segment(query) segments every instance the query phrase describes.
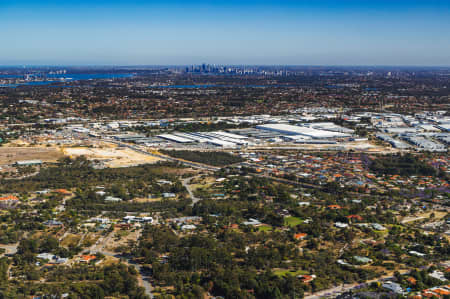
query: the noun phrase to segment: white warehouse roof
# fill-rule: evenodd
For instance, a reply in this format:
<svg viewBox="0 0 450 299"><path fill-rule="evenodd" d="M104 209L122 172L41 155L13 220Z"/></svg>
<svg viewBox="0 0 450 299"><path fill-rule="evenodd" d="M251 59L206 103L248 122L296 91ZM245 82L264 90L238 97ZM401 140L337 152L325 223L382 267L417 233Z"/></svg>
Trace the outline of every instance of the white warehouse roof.
<svg viewBox="0 0 450 299"><path fill-rule="evenodd" d="M248 139L248 137L227 132L221 131L216 131L212 132L212 133L224 136L225 137L237 139Z"/></svg>
<svg viewBox="0 0 450 299"><path fill-rule="evenodd" d="M292 125L282 124L266 124L262 125L256 126L256 128L265 130L276 131L283 134L292 135L300 135L307 136L313 138L339 138L350 137L351 135L346 133L334 132L324 130L320 130L312 128L296 126Z"/></svg>
<svg viewBox="0 0 450 299"><path fill-rule="evenodd" d="M189 143L194 142L194 140L178 136L170 134L163 134L161 135L157 135L157 137L172 141L173 141L181 143Z"/></svg>

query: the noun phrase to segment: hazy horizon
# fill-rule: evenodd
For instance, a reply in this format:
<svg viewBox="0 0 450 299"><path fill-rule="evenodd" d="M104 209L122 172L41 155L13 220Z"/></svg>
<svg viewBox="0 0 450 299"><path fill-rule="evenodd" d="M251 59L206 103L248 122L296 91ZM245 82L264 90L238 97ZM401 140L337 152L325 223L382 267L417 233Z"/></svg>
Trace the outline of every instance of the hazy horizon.
<svg viewBox="0 0 450 299"><path fill-rule="evenodd" d="M110 63L112 64L0 64L0 68L22 68L26 67L33 68L45 67L56 68L62 67L75 68L148 68L169 67L182 67L199 66L204 63L182 64L118 64ZM313 68L423 68L438 69L442 68L446 69L450 68L450 65L361 65L328 65L288 64L224 64L210 63L209 65L233 67L281 67L304 68L310 67Z"/></svg>
<svg viewBox="0 0 450 299"><path fill-rule="evenodd" d="M450 40L447 33L450 28L450 6L447 1L386 1L327 0L309 1L257 1L253 0L237 1L200 0L188 1L135 1L113 0L63 2L50 0L36 1L16 1L12 2L0 0L0 26L4 29L0 39L0 65L178 65L188 65L204 63L226 65L303 65L326 66L450 66Z"/></svg>

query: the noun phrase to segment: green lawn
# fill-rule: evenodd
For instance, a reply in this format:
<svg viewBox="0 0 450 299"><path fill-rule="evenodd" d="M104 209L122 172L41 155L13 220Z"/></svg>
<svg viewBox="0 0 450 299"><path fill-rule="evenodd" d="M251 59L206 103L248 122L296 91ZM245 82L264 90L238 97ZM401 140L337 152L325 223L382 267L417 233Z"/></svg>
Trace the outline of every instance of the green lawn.
<svg viewBox="0 0 450 299"><path fill-rule="evenodd" d="M374 233L381 237L384 237L389 234L389 231L387 230L380 231L376 230L373 230Z"/></svg>
<svg viewBox="0 0 450 299"><path fill-rule="evenodd" d="M263 232L265 232L272 231L272 227L268 225L263 225L265 226L260 226L258 227L258 231Z"/></svg>
<svg viewBox="0 0 450 299"><path fill-rule="evenodd" d="M280 277L288 275L288 274L293 276L304 275L309 273L303 270L296 270L279 269L281 270L276 270L275 269L274 274Z"/></svg>
<svg viewBox="0 0 450 299"><path fill-rule="evenodd" d="M292 216L291 217L287 217L284 219L285 225L289 226L290 227L294 227L302 223L304 221L301 218Z"/></svg>

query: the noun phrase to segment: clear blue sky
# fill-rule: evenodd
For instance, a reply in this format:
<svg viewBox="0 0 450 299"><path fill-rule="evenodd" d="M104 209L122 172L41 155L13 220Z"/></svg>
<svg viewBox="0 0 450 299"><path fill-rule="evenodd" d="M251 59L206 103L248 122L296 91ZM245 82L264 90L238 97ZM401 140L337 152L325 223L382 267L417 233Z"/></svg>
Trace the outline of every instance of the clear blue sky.
<svg viewBox="0 0 450 299"><path fill-rule="evenodd" d="M421 1L385 0L330 0L264 1L230 0L226 1L204 0L164 1L102 0L78 1L74 0L46 1L0 0L0 64L170 64L196 64L200 63L239 64L356 65L439 65L450 66L450 1L425 0Z"/></svg>

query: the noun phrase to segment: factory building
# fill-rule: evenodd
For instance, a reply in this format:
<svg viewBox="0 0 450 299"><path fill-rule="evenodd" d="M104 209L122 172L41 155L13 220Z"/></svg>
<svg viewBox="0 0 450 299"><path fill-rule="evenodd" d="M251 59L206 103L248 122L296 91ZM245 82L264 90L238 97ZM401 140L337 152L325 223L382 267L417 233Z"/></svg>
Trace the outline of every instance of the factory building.
<svg viewBox="0 0 450 299"><path fill-rule="evenodd" d="M179 143L191 143L196 142L192 139L189 139L184 137L178 136L171 134L160 134L162 135L157 135L157 137L167 140Z"/></svg>
<svg viewBox="0 0 450 299"><path fill-rule="evenodd" d="M379 139L389 143L390 144L394 147L400 149L407 149L411 147L406 143L402 141L398 140L395 139L388 135L384 134L376 134L376 137Z"/></svg>
<svg viewBox="0 0 450 299"><path fill-rule="evenodd" d="M175 132L171 134L166 134L158 135L157 137L171 141L179 143L202 143L209 144L220 147L231 148L235 148L239 146L243 146L248 144L247 137L225 132L219 131L214 132L193 132L189 133Z"/></svg>
<svg viewBox="0 0 450 299"><path fill-rule="evenodd" d="M403 139L411 143L416 146L418 150L428 151L433 152L443 152L447 151L447 147L442 144L433 141L420 136L404 135L406 136L402 136Z"/></svg>
<svg viewBox="0 0 450 299"><path fill-rule="evenodd" d="M332 122L318 122L316 123L309 123L299 124L299 126L302 126L320 130L324 130L328 131L344 133L353 134L354 130L337 125Z"/></svg>
<svg viewBox="0 0 450 299"><path fill-rule="evenodd" d="M324 139L343 138L347 138L351 137L351 134L338 132L334 132L325 130L322 130L306 127L297 126L284 124L266 124L262 125L255 126L258 129L270 131L274 131L284 135L300 135L308 137L315 139Z"/></svg>

